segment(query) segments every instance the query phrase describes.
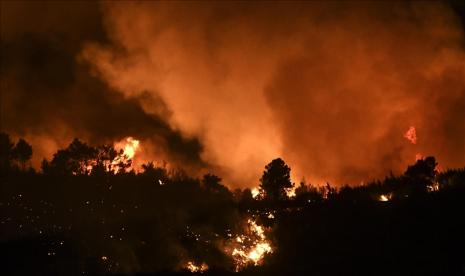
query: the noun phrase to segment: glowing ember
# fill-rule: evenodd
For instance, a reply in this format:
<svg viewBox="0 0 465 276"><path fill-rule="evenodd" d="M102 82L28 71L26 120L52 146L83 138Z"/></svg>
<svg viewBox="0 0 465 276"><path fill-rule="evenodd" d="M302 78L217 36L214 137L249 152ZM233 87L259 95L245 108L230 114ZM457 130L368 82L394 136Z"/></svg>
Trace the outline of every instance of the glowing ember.
<svg viewBox="0 0 465 276"><path fill-rule="evenodd" d="M207 264L203 262L199 265L198 265L191 261L189 261L185 266L186 269L193 273L201 272L199 273L205 272L209 268Z"/></svg>
<svg viewBox="0 0 465 276"><path fill-rule="evenodd" d="M252 196L253 198L257 198L257 197L260 193L259 189L258 188L254 188L251 190Z"/></svg>
<svg viewBox="0 0 465 276"><path fill-rule="evenodd" d="M435 182L437 183L432 183L434 184L430 185L427 186L428 192L435 192L439 191L439 183Z"/></svg>
<svg viewBox="0 0 465 276"><path fill-rule="evenodd" d="M295 189L296 188L292 188L290 189L286 189L286 193L287 197L291 198L296 196Z"/></svg>
<svg viewBox="0 0 465 276"><path fill-rule="evenodd" d="M261 264L265 255L273 252L270 243L266 238L265 231L262 226L256 224L254 220L250 219L246 222L248 223L250 233L247 235L240 235L236 236L234 240L237 243L234 247L231 253L236 265L236 272L247 266L252 264L256 266Z"/></svg>
<svg viewBox="0 0 465 276"><path fill-rule="evenodd" d="M411 126L404 135L405 138L409 140L412 144L416 144L417 143L417 139L416 130L414 126Z"/></svg>
<svg viewBox="0 0 465 276"><path fill-rule="evenodd" d="M421 160L425 157L420 153L417 153L415 157L415 161Z"/></svg>
<svg viewBox="0 0 465 276"><path fill-rule="evenodd" d="M386 202L390 200L392 196L389 194L386 195L382 194L381 196L380 194L379 201Z"/></svg>

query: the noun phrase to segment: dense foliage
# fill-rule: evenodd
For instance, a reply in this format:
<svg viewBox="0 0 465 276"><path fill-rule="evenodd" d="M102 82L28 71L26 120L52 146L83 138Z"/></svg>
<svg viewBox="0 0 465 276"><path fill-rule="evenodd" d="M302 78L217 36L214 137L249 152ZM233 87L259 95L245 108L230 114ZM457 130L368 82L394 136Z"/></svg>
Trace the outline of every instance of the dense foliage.
<svg viewBox="0 0 465 276"><path fill-rule="evenodd" d="M437 161L432 156L419 160L398 177L393 175L361 186L347 186L336 188L330 185L318 187L302 182L297 186L294 197L286 197L286 192L295 185L290 181L290 169L281 158L276 159L266 166L260 182L249 186L260 185L261 194L254 198L250 189L230 191L222 182L220 177L210 174L197 178L150 163L143 165L141 173L130 170L131 161L111 146L90 146L76 139L67 148L59 150L51 160L43 162L42 171L37 172L29 166L32 149L22 138L14 144L6 134L1 134L1 192L0 197L2 264L3 275L15 274L54 275L161 273L183 274L187 272L184 265L189 260L208 263L209 269L205 274L234 274L234 262L226 249L232 234L243 231L247 218L254 217L259 224L269 229L275 252L266 256L265 261L261 266L250 266L238 273L268 275L274 274L315 275L456 275L465 273L465 168L437 172Z"/></svg>

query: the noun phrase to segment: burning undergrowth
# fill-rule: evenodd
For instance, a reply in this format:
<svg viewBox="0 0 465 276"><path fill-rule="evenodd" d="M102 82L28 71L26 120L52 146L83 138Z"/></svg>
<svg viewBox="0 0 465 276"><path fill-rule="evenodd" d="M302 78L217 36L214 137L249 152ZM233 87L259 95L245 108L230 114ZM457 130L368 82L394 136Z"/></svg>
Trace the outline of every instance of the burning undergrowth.
<svg viewBox="0 0 465 276"><path fill-rule="evenodd" d="M213 261L213 267L221 268L231 270L238 272L250 266L258 266L263 264L266 256L273 253L273 246L269 237L273 228L259 225L256 219L248 217L238 221L234 230L228 229L220 235L216 233L212 235L203 236L194 232L187 227L186 236L194 242L193 249L190 253L202 251L213 251L223 256L222 263L218 263L218 259ZM209 269L210 265L199 256L194 261L190 260L184 263L182 267L192 272L203 272ZM202 246L207 248L200 249ZM198 254L204 256L206 254Z"/></svg>
<svg viewBox="0 0 465 276"><path fill-rule="evenodd" d="M311 253L318 261L319 251L304 251L308 246L314 250L339 248L326 233L327 229L336 232L346 230L319 226L313 219L331 225L337 221L347 221L349 217L332 214L333 218L326 219L327 211L336 205L338 212L348 212L344 208L364 208L374 217L382 216L384 211L395 210L410 200L417 201L423 197L438 198L463 184L464 170L449 170L439 173L435 157L425 157L408 167L403 175L388 177L384 180L354 187L348 186L337 189L329 185L318 187L303 182L297 187L290 181L290 167L280 158L273 160L266 166L258 188L230 191L218 176L208 174L201 178L190 177L185 173L147 163L139 167L130 162L145 150L145 144L134 137L115 142L113 146L90 146L76 139L68 147L57 152L51 160L44 162L43 172L30 171L27 156L30 152L25 141L13 143L3 134L2 143L11 159L3 160L1 170L6 172L6 180L1 182L0 211L5 215L0 221L5 234L2 238L9 243L11 256L34 260L39 256L42 274L49 274L50 262L75 262L79 274L187 273L248 273L258 271L267 272L284 263L286 267L301 255L293 256L292 246L299 247L303 256ZM114 164L122 158L129 162L120 168ZM25 238L34 240L23 245L14 242ZM286 231L295 232L299 239L288 235ZM297 219L302 215L312 218L306 221ZM306 236L308 231L314 231L317 236ZM114 154L102 155L103 149ZM27 252L37 252L29 257ZM312 257L304 262L313 262ZM74 274L64 270L63 274ZM294 243L306 242L301 246Z"/></svg>

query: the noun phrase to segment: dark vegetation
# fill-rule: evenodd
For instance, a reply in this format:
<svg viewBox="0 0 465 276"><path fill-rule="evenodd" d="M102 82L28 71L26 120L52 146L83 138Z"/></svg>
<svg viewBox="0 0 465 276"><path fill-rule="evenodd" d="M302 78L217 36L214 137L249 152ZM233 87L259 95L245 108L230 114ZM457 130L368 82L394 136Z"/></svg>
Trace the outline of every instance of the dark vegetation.
<svg viewBox="0 0 465 276"><path fill-rule="evenodd" d="M23 139L13 143L7 134L1 133L0 138L1 193L0 197L1 275L86 275L119 274L188 274L184 267L187 261L206 262L210 269L203 274L235 275L233 259L223 249L231 234L243 231L244 221L253 216L258 223L271 229L268 235L274 249L273 254L266 256L263 265L249 267L236 274L257 275L465 275L465 168L437 172L435 157L419 160L399 176L390 175L383 180L374 181L362 186L336 188L330 185L316 187L306 183L298 184L295 197L287 198L286 191L294 186L289 177L290 168L279 157L267 165L260 181L260 194L254 199L249 189L231 191L223 185L219 176L208 174L200 179L148 162L139 174L129 169L132 161L110 146L92 147L76 139L65 149L59 150L51 160L43 162L41 172L35 172L29 164L33 149Z"/></svg>

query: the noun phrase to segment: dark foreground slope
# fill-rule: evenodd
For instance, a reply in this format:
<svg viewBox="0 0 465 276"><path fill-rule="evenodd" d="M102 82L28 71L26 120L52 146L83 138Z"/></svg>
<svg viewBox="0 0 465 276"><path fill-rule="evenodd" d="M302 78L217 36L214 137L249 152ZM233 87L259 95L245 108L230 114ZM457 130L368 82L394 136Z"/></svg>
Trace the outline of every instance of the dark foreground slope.
<svg viewBox="0 0 465 276"><path fill-rule="evenodd" d="M371 200L344 200L340 198L329 199L305 205L289 205L276 212L271 240L275 246L275 252L266 258L264 265L247 269L239 273L245 275L459 275L465 275L465 192L464 185L431 193L427 193L385 202ZM114 241L100 240L92 235L102 234L101 225L88 224L79 226L79 233L64 229L53 231L48 229L45 235L19 235L20 229L16 233L4 232L1 247L2 275L61 275L138 274L144 275L165 274L179 275L191 273L177 269L173 271L163 265L173 265L173 253L162 237L147 238L158 241L157 246L145 249L140 245L135 247L134 242ZM149 218L131 222L127 221L122 222L129 228L145 227L153 228L152 223L160 223ZM100 257L104 254L116 257L125 268L108 270L108 262ZM230 269L213 267L203 275L234 274ZM138 267L125 264L123 258L137 258ZM172 239L173 235L155 231L144 235L168 235L166 239ZM10 216L2 210L2 220L4 221ZM124 239L135 239L129 233ZM2 226L2 231L12 230ZM157 256L165 252L168 256ZM142 274L144 269L150 270Z"/></svg>
<svg viewBox="0 0 465 276"><path fill-rule="evenodd" d="M287 198L284 188L292 186L289 175L290 169L282 159L276 159L266 166L261 182L261 193L253 199L250 189L229 191L222 183L219 177L209 174L200 179L191 177L181 172L146 164L141 172L136 173L123 166L117 170L105 169L105 164L114 164L110 147L92 148L76 140L66 149L59 151L50 162L46 162L40 174L25 166L27 159L14 154L0 158L0 275L189 275L188 264L209 265L202 275L374 275L378 276L419 275L465 275L465 169L450 170L439 173L436 169L437 163L432 156L418 161L399 176L392 176L361 186L336 188L329 186L317 187L303 183L295 190L296 197ZM271 245L273 253L258 259L256 267L250 259L238 266L237 250L264 241ZM250 221L264 229L262 234L253 233Z"/></svg>

